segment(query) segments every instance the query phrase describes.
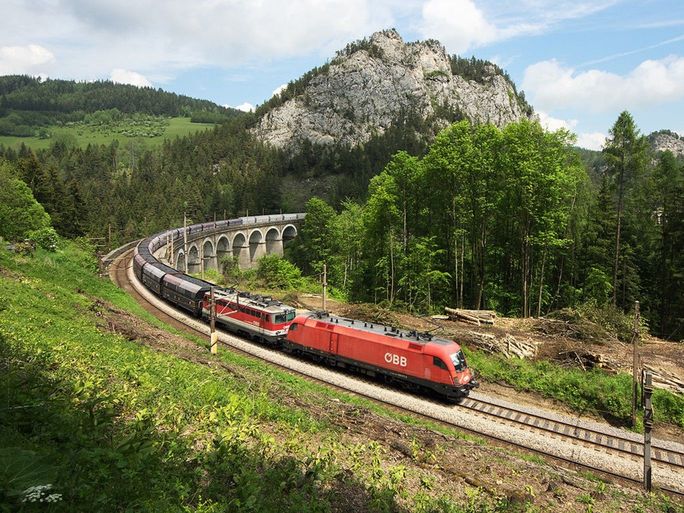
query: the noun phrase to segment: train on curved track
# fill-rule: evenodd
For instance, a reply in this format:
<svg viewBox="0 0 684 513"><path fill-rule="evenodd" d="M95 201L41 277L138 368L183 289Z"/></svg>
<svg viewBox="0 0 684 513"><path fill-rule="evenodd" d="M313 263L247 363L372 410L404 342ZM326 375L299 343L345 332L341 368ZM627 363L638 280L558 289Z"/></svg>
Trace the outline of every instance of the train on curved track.
<svg viewBox="0 0 684 513"><path fill-rule="evenodd" d="M350 369L414 390L432 392L450 400L466 396L470 390L478 385L459 345L454 341L415 331L400 330L393 327L334 316L324 312L315 312L297 315L294 308L272 298L215 286L211 283L185 274L161 262L153 255L165 245L169 237L182 238L182 229L155 235L141 241L134 250L133 267L136 278L149 290L164 300L196 317L209 318L211 310L210 295L213 287L217 324L235 333L294 354L303 355L332 366ZM220 222L226 225L243 223L241 219Z"/></svg>

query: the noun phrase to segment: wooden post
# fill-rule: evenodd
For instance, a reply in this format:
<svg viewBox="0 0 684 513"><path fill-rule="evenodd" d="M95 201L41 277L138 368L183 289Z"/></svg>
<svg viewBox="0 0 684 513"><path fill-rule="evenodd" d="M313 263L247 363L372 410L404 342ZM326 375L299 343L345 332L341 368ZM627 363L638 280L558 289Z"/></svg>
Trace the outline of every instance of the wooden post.
<svg viewBox="0 0 684 513"><path fill-rule="evenodd" d="M636 426L636 415L638 392L639 385L638 384L638 362L637 343L639 336L640 315L639 310L639 301L635 301L634 325L632 341L633 349L633 367L632 400L632 427Z"/></svg>
<svg viewBox="0 0 684 513"><path fill-rule="evenodd" d="M653 414L651 398L652 392L652 375L651 371L646 371L643 385L644 393L644 475L644 487L647 492L650 492L652 487L651 449L651 434L653 423Z"/></svg>
<svg viewBox="0 0 684 513"><path fill-rule="evenodd" d="M327 312L327 263L323 263L323 276L322 289L323 287L322 302L323 310Z"/></svg>
<svg viewBox="0 0 684 513"><path fill-rule="evenodd" d="M112 245L112 234L111 223L109 223L108 226L108 248L111 249Z"/></svg>
<svg viewBox="0 0 684 513"><path fill-rule="evenodd" d="M218 341L215 324L216 322L216 305L214 287L210 287L210 350L212 354L217 354L218 350L217 351L218 346L217 341Z"/></svg>

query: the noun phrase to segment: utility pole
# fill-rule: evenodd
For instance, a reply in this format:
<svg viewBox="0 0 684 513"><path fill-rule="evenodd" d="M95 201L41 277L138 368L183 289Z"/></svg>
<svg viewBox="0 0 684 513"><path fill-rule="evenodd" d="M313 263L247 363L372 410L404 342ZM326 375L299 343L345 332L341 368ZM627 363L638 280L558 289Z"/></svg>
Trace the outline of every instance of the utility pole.
<svg viewBox="0 0 684 513"><path fill-rule="evenodd" d="M183 231L184 237L184 271L187 275L188 271L188 259L187 226L187 217L185 212L184 215L184 233Z"/></svg>
<svg viewBox="0 0 684 513"><path fill-rule="evenodd" d="M218 350L216 349L218 348L217 341L218 341L215 324L216 322L216 307L215 294L214 287L210 287L210 352L213 354L217 354Z"/></svg>
<svg viewBox="0 0 684 513"><path fill-rule="evenodd" d="M325 262L323 265L322 288L322 307L323 311L327 311L327 265Z"/></svg>
<svg viewBox="0 0 684 513"><path fill-rule="evenodd" d="M632 335L633 357L633 367L632 400L632 427L636 426L636 411L637 407L639 382L638 379L639 374L638 370L639 366L639 356L637 350L637 343L639 336L640 316L639 301L635 301L633 336Z"/></svg>
<svg viewBox="0 0 684 513"><path fill-rule="evenodd" d="M653 388L652 385L652 371L645 371L643 387L644 393L644 447L643 451L644 455L644 487L647 492L650 492L652 487L651 449L651 434L653 423L653 414L651 397Z"/></svg>

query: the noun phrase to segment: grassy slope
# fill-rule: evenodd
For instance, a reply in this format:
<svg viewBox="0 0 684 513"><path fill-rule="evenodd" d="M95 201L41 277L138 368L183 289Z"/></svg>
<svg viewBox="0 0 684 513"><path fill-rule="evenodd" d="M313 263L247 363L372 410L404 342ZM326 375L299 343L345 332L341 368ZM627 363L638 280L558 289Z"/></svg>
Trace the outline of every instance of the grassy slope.
<svg viewBox="0 0 684 513"><path fill-rule="evenodd" d="M111 132L103 132L87 128L81 125L77 126L49 127L53 138L41 139L37 137L28 137L0 136L0 144L5 146L18 148L22 142L27 146L35 150L48 148L54 139L61 135L74 136L81 147L85 147L89 144L106 145L117 138L123 147L130 142L141 142L147 146L152 147L160 146L164 140L186 135L213 127L213 124L201 123L191 123L189 118L177 118L170 118L163 135L155 137L129 137Z"/></svg>
<svg viewBox="0 0 684 513"><path fill-rule="evenodd" d="M133 300L96 273L96 262L72 243L56 253L37 252L34 257L13 257L0 248L0 481L0 511L298 511L510 511L511 504L496 494L484 493L476 487L465 492L469 500L458 503L444 490L464 478L435 478L430 469L454 466L452 472L477 469L480 457L466 467L451 457L435 458L445 449L421 447L411 436L401 437L418 458L431 456L416 467L407 468L365 431L360 441L345 440L346 420L316 415L310 411L331 411L331 400L348 399L260 363L223 351L217 360L200 351L205 361L161 353L110 331L100 298L149 319ZM59 499L53 505L20 503L17 495L31 485L50 483ZM652 510L666 503L649 501L635 505L642 510ZM490 451L486 474L498 473L488 467L503 457ZM573 503L584 509L583 502L595 500L584 492ZM625 498L619 494L607 498L616 505ZM378 426L391 425L390 416ZM363 400L353 398L351 404L364 404ZM504 469L517 466L504 461Z"/></svg>
<svg viewBox="0 0 684 513"><path fill-rule="evenodd" d="M95 276L95 261L73 245L54 254L38 251L34 257L13 257L0 248L0 384L4 414L0 418L0 511L16 511L21 491L34 484L53 484L51 491L61 495L50 511L336 511L339 496L365 497L365 509L376 511L398 510L395 500L398 484L385 473L381 447L371 442L348 449L340 446L338 429L310 416L307 410L284 405L283 397L300 397L325 409L330 392L311 393L314 386L254 361L222 352L223 367L202 365L156 352L102 328L97 297L147 317L130 298L104 279ZM450 502L421 493L419 509L426 511L439 502L440 510L461 511ZM337 461L351 452L356 466L353 473ZM23 510L33 512L32 505L23 504Z"/></svg>

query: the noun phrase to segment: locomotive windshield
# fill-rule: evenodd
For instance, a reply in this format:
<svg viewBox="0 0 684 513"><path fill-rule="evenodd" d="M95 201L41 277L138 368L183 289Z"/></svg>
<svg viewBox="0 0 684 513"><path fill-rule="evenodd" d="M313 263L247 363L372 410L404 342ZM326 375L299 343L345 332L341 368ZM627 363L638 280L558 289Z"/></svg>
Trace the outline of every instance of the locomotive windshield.
<svg viewBox="0 0 684 513"><path fill-rule="evenodd" d="M454 366L457 371L461 371L465 370L467 366L466 364L465 357L460 349L459 351L451 355L451 360Z"/></svg>
<svg viewBox="0 0 684 513"><path fill-rule="evenodd" d="M275 314L272 316L273 320L272 320L275 324L279 324L288 322L292 321L295 317L295 313L294 309L284 311L282 314Z"/></svg>

